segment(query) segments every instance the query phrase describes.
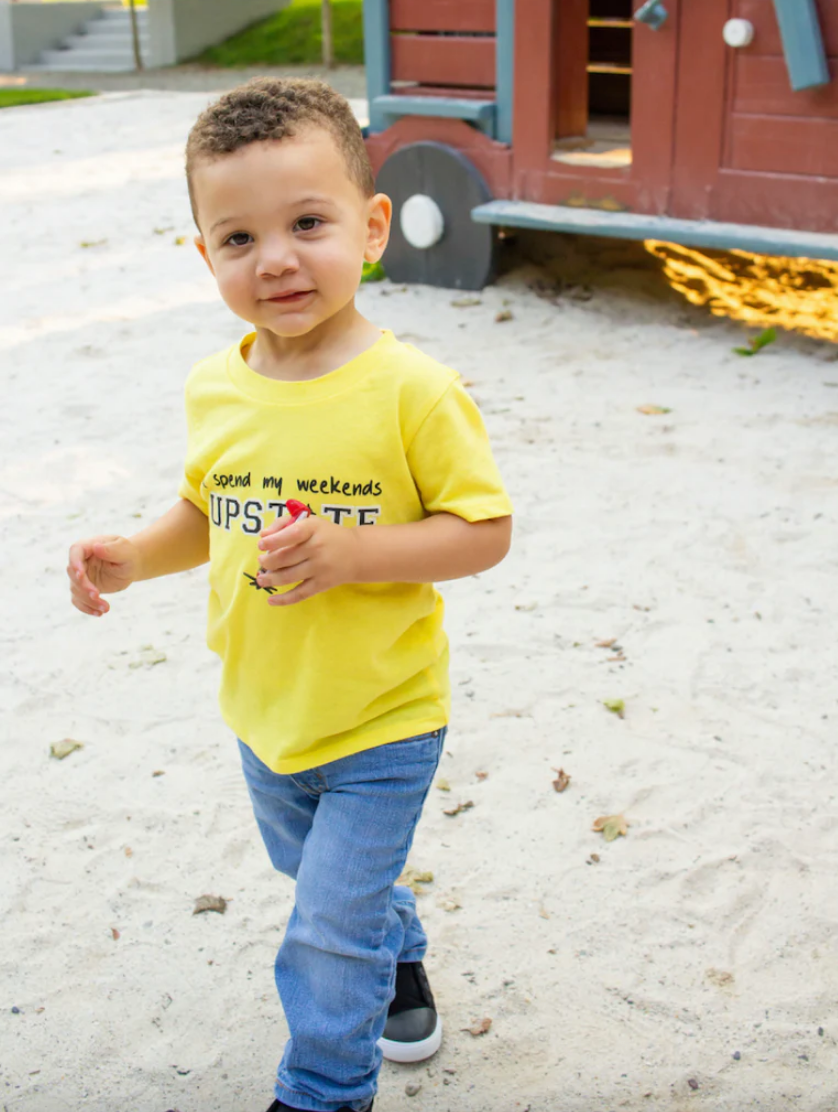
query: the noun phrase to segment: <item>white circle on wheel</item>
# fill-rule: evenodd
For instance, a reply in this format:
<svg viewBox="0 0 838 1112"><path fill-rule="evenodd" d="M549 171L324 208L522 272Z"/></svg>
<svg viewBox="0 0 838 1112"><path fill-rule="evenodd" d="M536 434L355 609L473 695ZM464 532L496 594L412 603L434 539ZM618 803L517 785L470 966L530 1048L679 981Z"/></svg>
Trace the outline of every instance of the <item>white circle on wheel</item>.
<svg viewBox="0 0 838 1112"><path fill-rule="evenodd" d="M737 49L750 45L754 37L754 28L752 23L746 19L732 18L726 22L723 28L723 37L726 44Z"/></svg>
<svg viewBox="0 0 838 1112"><path fill-rule="evenodd" d="M439 242L444 232L444 219L440 208L432 198L423 194L414 194L405 201L400 211L400 225L402 233L409 244L415 248L423 250L430 248Z"/></svg>

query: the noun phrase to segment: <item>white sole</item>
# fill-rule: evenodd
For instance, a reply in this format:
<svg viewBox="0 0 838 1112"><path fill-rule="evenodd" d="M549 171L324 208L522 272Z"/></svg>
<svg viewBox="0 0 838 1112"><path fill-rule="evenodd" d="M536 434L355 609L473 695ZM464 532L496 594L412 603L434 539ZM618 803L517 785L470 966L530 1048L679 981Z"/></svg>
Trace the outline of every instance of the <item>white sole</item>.
<svg viewBox="0 0 838 1112"><path fill-rule="evenodd" d="M429 1058L439 1050L442 1041L443 1027L441 1018L437 1016L436 1026L432 1034L425 1039L420 1041L407 1043L382 1038L377 1042L386 1060L404 1064L419 1062Z"/></svg>

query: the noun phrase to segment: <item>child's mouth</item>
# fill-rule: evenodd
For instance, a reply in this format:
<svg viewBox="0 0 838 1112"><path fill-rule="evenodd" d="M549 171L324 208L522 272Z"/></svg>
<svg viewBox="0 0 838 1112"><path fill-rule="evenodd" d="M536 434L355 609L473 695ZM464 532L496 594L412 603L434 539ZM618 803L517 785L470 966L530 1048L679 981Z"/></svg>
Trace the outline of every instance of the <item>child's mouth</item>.
<svg viewBox="0 0 838 1112"><path fill-rule="evenodd" d="M287 293L276 295L267 299L270 302L278 304L293 304L302 300L309 296L314 291L310 290L302 290L298 291L290 291Z"/></svg>

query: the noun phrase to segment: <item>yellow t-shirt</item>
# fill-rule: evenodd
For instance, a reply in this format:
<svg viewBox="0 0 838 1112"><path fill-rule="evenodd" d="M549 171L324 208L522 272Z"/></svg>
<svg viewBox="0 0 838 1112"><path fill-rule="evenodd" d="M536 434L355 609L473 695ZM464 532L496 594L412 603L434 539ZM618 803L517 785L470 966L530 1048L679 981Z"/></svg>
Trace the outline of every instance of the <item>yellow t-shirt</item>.
<svg viewBox="0 0 838 1112"><path fill-rule="evenodd" d="M511 515L511 505L494 461L481 415L454 372L385 332L369 350L329 374L309 381L278 381L256 374L242 358L254 335L194 366L187 383L188 454L180 493L210 518L208 646L224 661L220 702L225 721L265 764L279 773L295 773L372 747L443 727L449 715L448 644L442 625L444 604L432 584L345 584L283 609L266 605L270 593L256 584L259 532L285 510L285 500L294 497L343 527L377 526L418 521L435 512L449 512L472 522Z"/></svg>

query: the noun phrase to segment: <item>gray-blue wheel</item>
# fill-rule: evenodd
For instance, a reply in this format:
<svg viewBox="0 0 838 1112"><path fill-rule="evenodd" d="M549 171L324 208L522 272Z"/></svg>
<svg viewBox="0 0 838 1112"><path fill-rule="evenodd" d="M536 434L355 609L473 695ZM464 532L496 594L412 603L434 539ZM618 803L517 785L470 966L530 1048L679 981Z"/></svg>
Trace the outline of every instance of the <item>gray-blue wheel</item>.
<svg viewBox="0 0 838 1112"><path fill-rule="evenodd" d="M388 277L393 281L467 290L479 290L492 281L495 272L497 232L491 225L475 223L471 218L471 209L493 198L481 174L461 152L449 146L434 142L419 142L400 149L388 158L378 174L377 189L391 197L394 207L390 240L382 261Z"/></svg>

